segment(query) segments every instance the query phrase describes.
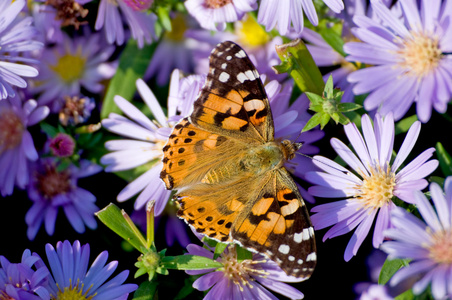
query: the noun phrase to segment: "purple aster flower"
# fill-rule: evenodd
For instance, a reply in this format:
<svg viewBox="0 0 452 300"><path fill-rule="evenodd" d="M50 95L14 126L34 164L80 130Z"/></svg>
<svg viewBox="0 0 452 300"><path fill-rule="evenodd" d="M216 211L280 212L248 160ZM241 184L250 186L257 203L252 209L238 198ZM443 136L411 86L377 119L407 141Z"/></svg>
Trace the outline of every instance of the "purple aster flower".
<svg viewBox="0 0 452 300"><path fill-rule="evenodd" d="M257 7L256 0L185 0L185 6L187 10L199 23L202 28L209 30L215 30L223 31L226 27L226 23L240 20L246 12L254 11Z"/></svg>
<svg viewBox="0 0 452 300"><path fill-rule="evenodd" d="M153 165L147 171L131 182L117 196L118 201L126 201L138 193L140 193L135 202L135 209L140 209L150 200L155 200L155 215L160 215L165 207L171 193L165 187L159 176L163 166L162 159L162 149L172 131L172 126L190 111L193 103L200 90L202 83L192 77L188 79L179 79L179 72L175 71L172 76L168 101L168 117L167 119L155 96L143 80L137 80L137 89L142 98L150 109L156 120L152 121L128 101L118 95L113 100L129 119L112 112L107 119L102 120L102 124L107 130L129 138L130 139L110 140L104 146L112 152L103 156L100 161L106 165L106 172L113 172L131 169L149 163ZM190 86L186 86L188 81L192 82Z"/></svg>
<svg viewBox="0 0 452 300"><path fill-rule="evenodd" d="M127 3L131 1L117 0L113 1L109 0L101 0L99 6L98 13L95 25L95 29L98 30L104 28L107 41L111 44L115 43L118 45L122 45L125 40L125 32L123 22L119 11L121 11L130 29L133 39L137 40L138 47L141 48L146 44L150 44L154 37L154 25L157 19L154 13L147 13L147 11L136 10Z"/></svg>
<svg viewBox="0 0 452 300"><path fill-rule="evenodd" d="M81 246L79 241L75 241L72 246L68 240L57 243L56 249L50 244L46 244L46 254L49 264L51 273L47 288L49 291L52 299L81 299L104 300L112 300L121 299L126 300L129 294L137 289L137 284L124 284L129 272L128 270L123 271L109 280L108 279L116 269L118 265L118 261L113 261L107 264L108 256L108 252L104 251L100 253L88 269L90 250L89 243ZM45 266L41 258L37 263L38 266ZM33 253L35 257L39 258L39 254Z"/></svg>
<svg viewBox="0 0 452 300"><path fill-rule="evenodd" d="M186 36L187 30L189 26L189 21L187 16L177 12L171 20L172 30L171 32L165 32L162 38L159 42L154 52L149 66L146 72L145 78L156 76L158 85L162 85L167 84L170 78L171 73L174 69L178 69L186 73L190 73L194 70L195 60L193 54L193 50L199 46L196 41Z"/></svg>
<svg viewBox="0 0 452 300"><path fill-rule="evenodd" d="M353 30L353 34L363 42L350 42L344 45L344 50L348 53L347 60L368 64L372 66L354 72L348 76L348 80L356 85L353 89L354 94L362 94L369 93L364 102L365 109L369 111L377 109L382 116L392 111L396 120L401 119L408 110L412 103L416 101L417 115L422 122L426 122L430 119L432 107L441 113L445 112L452 93L448 83L452 81L452 56L446 54L452 52L452 25L450 21L452 17L452 0L436 1L421 0L419 8L416 1L403 0L399 2L403 12L402 19L391 11L379 0L371 0L372 7L375 14L381 21L373 20L365 16L355 16L354 21L358 27Z"/></svg>
<svg viewBox="0 0 452 300"><path fill-rule="evenodd" d="M28 183L28 170L27 161L34 161L38 159L38 155L33 140L32 136L27 129L28 127L36 124L46 118L49 113L49 109L44 106L39 106L35 100L28 100L22 104L17 94L15 97L0 101L0 175L0 191L2 196L11 195L16 184L20 189L24 189Z"/></svg>
<svg viewBox="0 0 452 300"><path fill-rule="evenodd" d="M444 193L437 183L430 183L430 192L433 202L433 207L423 193L415 192L414 201L424 222L400 208L395 209L390 216L394 227L385 231L385 236L393 241L384 242L381 249L388 253L390 258L411 259L409 266L402 268L395 273L389 282L390 286L395 286L404 281L415 278L417 282L412 286L414 295L418 295L430 285L434 299L451 299L452 293L452 177L447 177L444 184Z"/></svg>
<svg viewBox="0 0 452 300"><path fill-rule="evenodd" d="M25 216L25 220L28 226L27 235L30 240L33 240L44 221L46 231L49 235L53 235L55 227L55 223L59 208L63 208L65 214L72 227L79 233L85 232L85 225L93 230L98 226L93 214L100 209L94 203L96 200L95 196L88 191L77 186L77 179L90 176L103 170L100 166L93 164L86 160L81 160L78 167L71 165L62 170L58 168L57 160L50 157L41 159L32 165L30 172L30 183L28 187L28 195L33 204Z"/></svg>
<svg viewBox="0 0 452 300"><path fill-rule="evenodd" d="M291 299L301 299L305 296L301 292L284 282L299 282L304 279L289 276L274 262L259 254L253 254L253 258L241 261L237 260L236 245L229 245L217 260L224 265L218 269L210 269L191 271L185 271L191 275L202 275L193 283L193 287L201 291L210 290L204 298L205 300L226 299L279 299L272 294L267 290L271 290ZM207 249L194 244L187 245L188 254L207 257L213 260L214 254Z"/></svg>
<svg viewBox="0 0 452 300"><path fill-rule="evenodd" d="M348 61L339 53L330 46L323 38L320 34L307 28L302 33L302 38L308 42L307 47L311 54L317 66L322 67L331 67L338 66L340 67L328 73L323 76L325 83L331 75L333 78L334 86L341 89L344 93L342 97L342 102L353 102L354 98L354 94L352 90L355 85L347 81L347 76L358 69L356 65ZM342 37L344 41L350 41L356 39L350 30L353 25L351 20L353 16L364 15L374 18L375 16L372 11L370 5L368 8L366 0L349 0L345 2L345 9L339 14L339 18L343 19L342 28ZM384 0L385 6L390 6L392 1L390 0Z"/></svg>
<svg viewBox="0 0 452 300"><path fill-rule="evenodd" d="M72 39L65 35L62 43L51 48L47 48L42 52L40 73L36 80L36 84L32 91L42 93L38 98L39 104L50 104L52 112L57 112L63 107L63 101L65 97L80 96L81 87L93 93L98 93L102 91L104 87L100 82L113 76L115 71L114 64L107 62L114 50L114 46L108 46L99 34L89 34L88 36L84 36Z"/></svg>
<svg viewBox="0 0 452 300"><path fill-rule="evenodd" d="M386 286L382 285L374 284L372 284L368 286L368 287L361 295L359 299L360 300L392 300L395 299L391 296L390 296Z"/></svg>
<svg viewBox="0 0 452 300"><path fill-rule="evenodd" d="M32 256L30 251L27 248L24 252L20 263L10 263L4 256L0 256L0 261L1 265L0 272L0 299L35 300L50 300L50 294L46 288L49 272L45 266L35 267L39 258Z"/></svg>
<svg viewBox="0 0 452 300"><path fill-rule="evenodd" d="M56 10L52 7L48 5L44 5L43 3L38 3L34 2L32 6L30 14L32 15L35 26L39 34L40 41L44 42L53 43L59 43L63 41L64 34L61 28L61 20L56 20Z"/></svg>
<svg viewBox="0 0 452 300"><path fill-rule="evenodd" d="M276 27L281 35L286 35L290 30L294 30L299 35L303 30L304 25L303 16L303 11L304 11L308 19L314 26L318 26L318 19L313 2L312 0L290 0L286 1L274 0L262 0L259 8L257 21L261 24L266 26L266 30L269 31ZM322 0L333 12L339 13L344 7L343 0Z"/></svg>
<svg viewBox="0 0 452 300"><path fill-rule="evenodd" d="M13 97L15 93L13 86L21 88L27 87L27 82L21 77L36 77L38 73L37 69L28 65L36 63L38 61L23 56L19 54L41 49L43 44L34 40L37 33L36 29L32 25L32 17L24 17L19 16L27 1L22 0L4 0L0 2L0 100L4 99L8 97Z"/></svg>
<svg viewBox="0 0 452 300"><path fill-rule="evenodd" d="M334 225L325 235L323 240L344 234L356 228L345 250L344 258L347 262L355 255L363 241L368 234L371 226L376 218L376 223L373 238L373 246L377 249L384 239L383 231L391 226L389 216L395 205L391 199L395 196L406 202L411 203L414 192L421 190L427 186L427 181L423 178L435 170L438 165L438 160L428 160L434 152L434 148L429 148L405 166L401 167L413 148L420 131L420 122L416 121L409 130L395 159L391 162L394 140L394 121L391 113L383 119L380 115L376 114L373 127L368 114L362 117L362 135L353 122L343 127L356 155L342 142L334 137L331 141L331 145L337 153L355 172L349 171L332 160L319 156L314 156L313 163L326 172L311 172L306 174L306 179L317 185L309 188L308 192L315 196L330 198L342 197L346 199L326 204L319 205L310 210L317 213L310 218L317 230Z"/></svg>

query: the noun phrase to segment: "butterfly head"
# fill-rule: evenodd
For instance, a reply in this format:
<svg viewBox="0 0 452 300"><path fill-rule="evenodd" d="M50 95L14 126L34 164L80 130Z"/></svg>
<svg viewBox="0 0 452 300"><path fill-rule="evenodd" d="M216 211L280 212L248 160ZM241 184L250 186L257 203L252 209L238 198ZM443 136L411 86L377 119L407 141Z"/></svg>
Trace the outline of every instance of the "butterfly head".
<svg viewBox="0 0 452 300"><path fill-rule="evenodd" d="M293 142L289 140L283 140L281 143L286 160L292 160L295 156L296 152L302 147L303 143L299 142Z"/></svg>

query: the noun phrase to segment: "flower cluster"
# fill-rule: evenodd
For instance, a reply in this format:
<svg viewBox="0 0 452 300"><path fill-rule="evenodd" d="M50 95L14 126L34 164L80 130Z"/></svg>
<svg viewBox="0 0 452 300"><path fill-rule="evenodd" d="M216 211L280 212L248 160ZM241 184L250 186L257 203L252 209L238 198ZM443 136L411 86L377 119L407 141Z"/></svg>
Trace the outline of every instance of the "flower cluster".
<svg viewBox="0 0 452 300"><path fill-rule="evenodd" d="M49 264L47 266L37 253L31 254L30 250L25 250L20 263L11 263L4 256L0 256L0 295L5 299L28 299L39 300L62 299L126 299L128 294L136 290L137 284L124 284L129 272L125 270L108 281L108 279L117 268L117 260L106 264L109 252L105 251L99 255L88 269L90 250L89 244L81 246L79 241L75 241L72 245L67 241L57 243L56 249L50 244L46 244L46 255Z"/></svg>
<svg viewBox="0 0 452 300"><path fill-rule="evenodd" d="M276 299L274 293L293 299L324 299L337 297L337 291L324 288L324 282L340 281L342 299L391 299L403 294L404 299L452 299L452 145L447 133L452 121L447 108L452 98L452 0L99 0L1 0L0 5L0 193L6 214L1 227L18 242L0 244L0 285L0 299L125 299L137 289L135 297L203 298ZM141 252L135 284L125 284L127 270L109 280L118 262L107 263L108 252L102 252L89 268L89 244L95 250L108 248L110 255L128 261L130 246ZM268 171L266 158L252 156L258 134L266 141L283 142L281 159ZM319 262L312 276L312 286L283 272L288 261L301 265L300 272L309 272L303 260L295 259L294 253ZM368 277L363 262L371 251L378 251L386 260ZM18 264L6 259L31 245L45 245L47 262L27 249ZM239 145L233 163L219 150L224 140ZM217 49L228 40L244 49L230 56ZM227 241L228 245L205 239L200 247L190 230ZM357 276L340 276L331 270L343 270L346 263ZM127 241L120 245L98 219ZM185 119L195 127L181 140ZM191 181L175 190L167 190L175 181ZM147 222L146 239L137 228ZM176 179L169 174L172 167L180 172ZM275 180L258 181L262 173ZM85 240L90 244L70 243L66 240ZM177 161L168 149L177 149ZM54 247L46 242L62 240ZM148 280L141 280L141 274L149 274ZM251 151L240 154L241 146ZM309 211L310 219L301 214Z"/></svg>

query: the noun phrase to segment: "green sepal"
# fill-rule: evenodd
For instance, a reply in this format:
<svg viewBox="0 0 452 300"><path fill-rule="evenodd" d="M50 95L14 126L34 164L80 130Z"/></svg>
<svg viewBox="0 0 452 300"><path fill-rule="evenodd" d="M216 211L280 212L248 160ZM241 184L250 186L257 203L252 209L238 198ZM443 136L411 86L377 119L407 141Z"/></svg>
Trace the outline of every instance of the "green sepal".
<svg viewBox="0 0 452 300"><path fill-rule="evenodd" d="M109 113L113 112L121 114L121 111L114 102L114 96L119 95L126 99L132 99L136 91L136 80L144 75L157 44L156 42L151 45L144 45L142 49L138 48L137 43L134 39L129 39L127 44L119 59L119 65L115 74L109 83L105 97L102 106L101 114L100 115L102 119L108 117Z"/></svg>
<svg viewBox="0 0 452 300"><path fill-rule="evenodd" d="M436 150L437 156L441 170L445 177L452 175L452 158L443 146L439 141L436 145Z"/></svg>

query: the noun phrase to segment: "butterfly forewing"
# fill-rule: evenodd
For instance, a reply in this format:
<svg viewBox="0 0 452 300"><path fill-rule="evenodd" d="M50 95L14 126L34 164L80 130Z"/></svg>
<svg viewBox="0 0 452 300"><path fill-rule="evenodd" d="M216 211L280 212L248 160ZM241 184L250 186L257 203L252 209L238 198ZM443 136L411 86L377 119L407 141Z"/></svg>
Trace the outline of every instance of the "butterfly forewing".
<svg viewBox="0 0 452 300"><path fill-rule="evenodd" d="M255 140L259 142L273 140L274 134L272 115L266 93L257 71L243 49L231 42L223 42L214 49L210 57L210 67L206 82L199 97L194 104L194 109L190 119L192 123L212 132L216 132L249 142Z"/></svg>
<svg viewBox="0 0 452 300"><path fill-rule="evenodd" d="M210 70L204 87L195 103L192 114L177 124L163 149L163 168L160 176L168 189L176 188L179 192L175 195L180 205L178 215L197 231L217 240L225 242L236 242L251 250L265 255L279 264L287 274L302 278L309 278L315 266L316 258L314 233L307 210L295 183L283 165L292 150L291 146L274 140L274 131L272 115L267 97L258 73L248 57L240 47L231 42L225 42L218 45L212 52L210 59Z"/></svg>

